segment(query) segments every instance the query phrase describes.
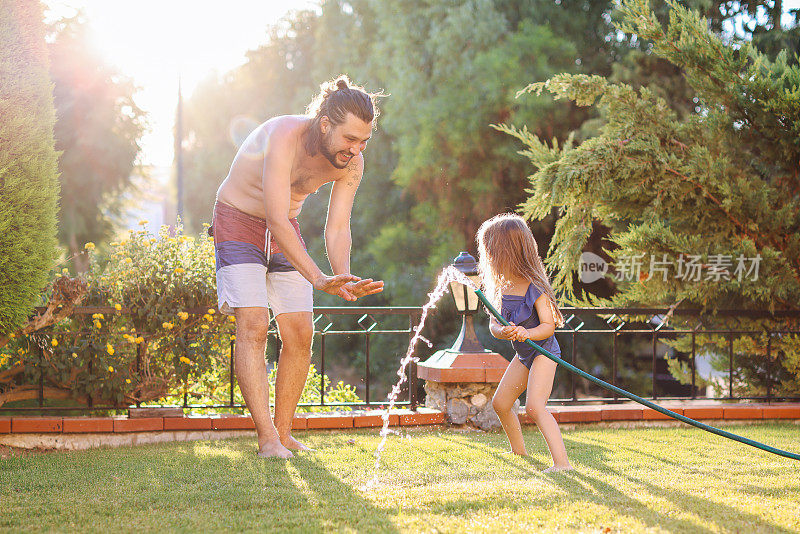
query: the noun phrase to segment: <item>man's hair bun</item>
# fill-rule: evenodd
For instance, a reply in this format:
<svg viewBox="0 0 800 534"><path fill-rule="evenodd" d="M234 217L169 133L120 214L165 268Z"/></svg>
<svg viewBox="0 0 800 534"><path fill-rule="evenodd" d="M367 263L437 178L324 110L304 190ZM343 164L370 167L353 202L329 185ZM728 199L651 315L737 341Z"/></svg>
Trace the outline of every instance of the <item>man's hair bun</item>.
<svg viewBox="0 0 800 534"><path fill-rule="evenodd" d="M325 115L334 127L344 122L349 112L361 120L375 127L375 119L380 115L376 103L377 99L387 96L383 92L369 93L363 87L356 84L343 74L336 78L325 82L320 85L320 91L307 107L306 113L312 120L308 127L309 134L305 140L306 151L312 156L316 155L319 149L322 134L318 124Z"/></svg>

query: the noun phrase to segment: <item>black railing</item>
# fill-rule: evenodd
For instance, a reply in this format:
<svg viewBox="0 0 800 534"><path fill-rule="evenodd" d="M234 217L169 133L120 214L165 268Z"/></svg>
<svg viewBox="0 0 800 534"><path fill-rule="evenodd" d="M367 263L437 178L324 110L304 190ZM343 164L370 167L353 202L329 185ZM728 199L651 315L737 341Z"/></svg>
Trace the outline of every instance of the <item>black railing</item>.
<svg viewBox="0 0 800 534"><path fill-rule="evenodd" d="M375 400L371 392L373 385L373 374L371 370L371 338L376 335L405 335L407 341L398 345L398 352L390 357L398 362L414 332L413 328L418 322L421 315L421 307L314 307L314 353L319 354L320 395L319 402L299 402L298 407L374 407L388 405L388 399ZM326 341L330 336L364 335L364 363L363 376L365 397L362 402L331 402L325 400ZM0 412L73 412L123 410L131 407L120 405L96 405L90 395L85 406L45 406L45 373L40 370L37 383L38 387L37 406L0 406ZM236 381L234 369L235 340L231 340L229 346L228 369L228 402L220 404L191 404L188 398L188 384L184 384L183 403L179 407L190 409L244 408L243 404L234 402ZM412 361L407 368L408 381L405 388L405 400L398 399L394 405L416 409L419 403L418 385L416 364ZM274 361L278 360L281 344L275 317L271 315L267 338L267 352L274 351ZM29 335L39 339L30 344L37 352L39 369L43 369L45 344L42 339L50 333L48 328ZM379 328L379 318L385 316L406 316L408 326L404 328ZM91 315L96 313L125 314L128 310L119 311L109 307L86 306L75 309L74 315ZM333 317L356 316L358 328L335 328ZM141 350L137 350L136 363L137 373L141 366ZM57 332L61 336L68 334L83 334L87 332ZM203 314L201 310L189 310L191 314ZM148 407L165 405L148 402ZM92 360L88 364L88 372L92 371ZM137 334L147 336L146 331ZM136 402L137 407L141 406L141 402Z"/></svg>
<svg viewBox="0 0 800 534"><path fill-rule="evenodd" d="M698 395L697 380L697 336L724 336L727 340L728 370L727 395L715 396L715 400L800 401L798 396L780 397L772 394L775 377L771 375L776 358L771 350L773 336L800 334L800 311L790 310L777 311L721 310L712 315L703 315L700 310L660 308L607 308L597 307L575 308L561 308L566 321L564 327L556 330L556 339L568 341L569 353L561 357L569 357L572 364L582 368L577 352L578 336L611 336L611 374L609 382L625 389L619 382L618 369L620 340L628 336L645 335L651 338L650 360L651 394L646 396L640 392L633 392L651 400L694 399L705 396ZM734 339L739 336L766 336L765 395L734 395ZM690 395L659 395L657 364L664 359L658 357L659 339L675 338L679 336L689 336L691 349L684 355L688 362L691 376ZM609 396L595 395L579 398L577 390L578 380L584 380L569 372L569 395L563 398L550 398L551 402L569 403L606 402L620 400L618 395ZM716 319L757 320L776 323L774 329L760 325L759 329L749 328L716 328L705 323ZM676 328L669 326L669 322L684 322L688 319L696 319L696 325L691 328ZM596 324L605 325L598 328L584 328L591 316ZM790 323L791 327L787 328L781 323Z"/></svg>
<svg viewBox="0 0 800 534"><path fill-rule="evenodd" d="M774 378L773 373L777 357L772 352L772 340L775 336L800 334L800 311L778 311L773 314L761 311L727 310L717 312L713 317L753 320L775 321L775 328L717 328L712 325L713 318L698 311L662 308L561 308L567 322L564 327L557 329L556 336L562 347L562 356L575 365L593 374L591 369L585 367L589 360L588 356L579 357L578 340L590 335L595 343L587 350L596 352L603 345L596 340L610 335L610 372L609 383L628 389L619 379L620 348L624 346L629 336L645 336L649 338L649 354L639 345L636 356L639 360L648 359L650 363L650 396L640 389L631 391L650 400L702 398L697 389L697 336L726 336L729 363L727 395L715 399L777 401L800 400L800 397L781 397L773 395ZM320 382L320 400L315 403L299 403L305 407L374 407L388 404L384 398L376 400L371 391L374 385L372 368L375 361L371 348L373 337L379 335L403 335L410 339L421 314L421 307L316 307L314 311L315 359L318 355ZM325 400L326 342L330 336L364 336L363 402L331 402ZM766 394L759 396L738 396L734 394L734 338L766 334L766 365L765 372ZM664 359L658 355L658 344L678 336L691 336L690 349L683 354L692 372L689 395L665 395L659 391L671 377L660 379L656 368ZM0 412L59 411L95 411L125 409L129 406L95 406L90 397L86 406L44 406L44 373L40 371L38 381L38 406L0 406ZM191 404L185 386L182 407L187 409L244 408L235 401L234 341L230 342L228 364L228 403ZM576 404L591 402L612 402L620 399L617 395L579 395L578 386L580 378L569 372L569 385L566 396L550 398L553 403ZM407 371L409 380L405 399L396 404L416 408L420 402L416 366L412 361ZM274 317L268 331L268 351L274 351L276 362L280 349L280 344ZM380 320L386 316L406 316L409 327L380 328ZM83 307L75 310L75 314L114 313L113 309L101 307ZM677 322L696 317L697 323L693 328L672 328L665 317ZM344 316L358 317L348 328L334 328L334 319ZM396 353L382 356L398 364L408 345L401 343ZM40 366L44 364L43 347L38 345ZM47 335L47 330L33 334L37 336ZM590 322L600 327L584 328ZM137 371L141 354L137 352Z"/></svg>

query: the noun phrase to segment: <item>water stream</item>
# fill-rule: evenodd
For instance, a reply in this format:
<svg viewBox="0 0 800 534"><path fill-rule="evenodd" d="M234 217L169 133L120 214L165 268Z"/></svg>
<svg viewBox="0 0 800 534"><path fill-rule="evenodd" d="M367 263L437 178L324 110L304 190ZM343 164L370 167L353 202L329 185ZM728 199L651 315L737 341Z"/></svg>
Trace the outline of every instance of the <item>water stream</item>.
<svg viewBox="0 0 800 534"><path fill-rule="evenodd" d="M448 291L450 282L457 281L473 289L478 289L468 277L451 265L446 268L440 273L435 288L428 295L428 302L423 306L421 317L417 326L412 329L414 333L409 343L407 351L401 362L397 374L399 379L392 389L388 396L389 405L382 417L383 425L380 434L381 440L374 454L376 459L374 466L375 473L372 479L367 482L362 489L366 491L371 490L377 487L381 456L386 444L389 433L389 423L391 411L395 405L402 386L408 378L406 373L409 363L420 361L414 354L415 348L419 340L423 340L428 346L432 348L432 343L421 335L428 313L435 305Z"/></svg>

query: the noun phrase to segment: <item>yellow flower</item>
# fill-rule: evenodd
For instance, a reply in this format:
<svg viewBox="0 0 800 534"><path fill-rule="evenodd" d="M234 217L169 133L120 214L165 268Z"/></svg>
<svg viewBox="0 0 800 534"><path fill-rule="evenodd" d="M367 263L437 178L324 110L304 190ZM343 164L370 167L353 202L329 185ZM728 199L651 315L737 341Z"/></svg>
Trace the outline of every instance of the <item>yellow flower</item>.
<svg viewBox="0 0 800 534"><path fill-rule="evenodd" d="M201 324L201 328L205 330L209 329L209 326L207 324L203 324L202 326Z"/></svg>
<svg viewBox="0 0 800 534"><path fill-rule="evenodd" d="M51 344L54 348L55 347L59 344L58 343L57 339L53 338L55 339L52 339Z"/></svg>
<svg viewBox="0 0 800 534"><path fill-rule="evenodd" d="M230 315L232 316L228 316L228 321L232 323L236 323L234 322L236 321L235 316Z"/></svg>
<svg viewBox="0 0 800 534"><path fill-rule="evenodd" d="M214 315L215 313L215 309L211 308L210 307L207 311L208 314L210 315Z"/></svg>
<svg viewBox="0 0 800 534"><path fill-rule="evenodd" d="M177 268L175 268L174 273L176 274L180 274L185 272L185 270L183 268L179 267Z"/></svg>
<svg viewBox="0 0 800 534"><path fill-rule="evenodd" d="M12 340L13 339L16 337L14 333L10 333L12 334L9 334L9 336Z"/></svg>
<svg viewBox="0 0 800 534"><path fill-rule="evenodd" d="M126 379L126 383L129 384L131 383L131 380L130 379Z"/></svg>
<svg viewBox="0 0 800 534"><path fill-rule="evenodd" d="M62 268L62 275L66 275L65 276L69 274L69 270L66 268Z"/></svg>
<svg viewBox="0 0 800 534"><path fill-rule="evenodd" d="M183 356L182 356L178 359L182 362L187 364L191 364L192 362L187 357Z"/></svg>
<svg viewBox="0 0 800 534"><path fill-rule="evenodd" d="M102 325L98 320L95 320L93 324L94 324L95 327L99 329L100 327L101 329Z"/></svg>
<svg viewBox="0 0 800 534"><path fill-rule="evenodd" d="M182 320L187 320L188 318L188 313L184 311L182 311L178 313L178 317Z"/></svg>
<svg viewBox="0 0 800 534"><path fill-rule="evenodd" d="M124 259L125 263L130 264L132 263L132 259L128 257Z"/></svg>
<svg viewBox="0 0 800 534"><path fill-rule="evenodd" d="M114 305L114 307L117 311L121 311L122 308L120 304L119 305L118 303Z"/></svg>
<svg viewBox="0 0 800 534"><path fill-rule="evenodd" d="M234 335L230 335L230 339L231 341L235 341L236 340L236 336Z"/></svg>
<svg viewBox="0 0 800 534"><path fill-rule="evenodd" d="M72 356L73 358L77 358L78 357L77 353L73 352L72 351Z"/></svg>
<svg viewBox="0 0 800 534"><path fill-rule="evenodd" d="M204 317L205 320L208 321L213 321L213 319L210 314L205 314Z"/></svg>
<svg viewBox="0 0 800 534"><path fill-rule="evenodd" d="M144 340L143 337L140 336L135 339L135 341L138 345L139 344L143 343Z"/></svg>
<svg viewBox="0 0 800 534"><path fill-rule="evenodd" d="M138 224L141 226L144 226L148 224L149 222L148 220L144 219L142 220L140 220Z"/></svg>
<svg viewBox="0 0 800 534"><path fill-rule="evenodd" d="M108 371L113 373L114 372L114 368L111 366L109 366L108 369Z"/></svg>
<svg viewBox="0 0 800 534"><path fill-rule="evenodd" d="M173 328L174 326L172 323L168 322L163 322L162 325L162 327L168 330Z"/></svg>
<svg viewBox="0 0 800 534"><path fill-rule="evenodd" d="M90 251L95 249L96 248L94 243L92 242L87 242L84 247L85 249Z"/></svg>
<svg viewBox="0 0 800 534"><path fill-rule="evenodd" d="M113 355L114 354L114 350L113 346L109 343L107 343L107 347L106 348L109 355Z"/></svg>

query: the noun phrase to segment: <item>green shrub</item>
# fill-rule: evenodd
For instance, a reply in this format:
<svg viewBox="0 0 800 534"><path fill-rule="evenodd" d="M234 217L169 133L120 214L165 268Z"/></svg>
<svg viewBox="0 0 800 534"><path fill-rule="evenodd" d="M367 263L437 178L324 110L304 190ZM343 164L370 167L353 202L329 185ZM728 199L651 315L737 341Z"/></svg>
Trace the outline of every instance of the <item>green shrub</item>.
<svg viewBox="0 0 800 534"><path fill-rule="evenodd" d="M48 61L41 3L19 0L0 1L0 332L12 331L22 324L38 302L56 256L56 218L59 187L57 179L57 154L54 148L53 132L55 117L51 85L48 75Z"/></svg>
<svg viewBox="0 0 800 534"><path fill-rule="evenodd" d="M126 405L139 401L181 403L185 396L190 403L227 404L230 400L230 347L235 338L235 319L216 312L214 248L212 240L204 234L197 237L183 235L181 227L171 234L169 228L163 227L157 237L143 230L131 231L128 239L112 243L101 253L92 242L85 245L89 267L87 274L88 294L83 305L99 307L100 311L91 315L73 315L46 332L15 339L0 351L0 376L16 367L20 369L15 391L38 383L40 373L44 372L48 396L58 398L69 392L70 398L83 402ZM340 383L331 388L329 378L323 377L327 402L360 402L353 388ZM319 398L320 376L312 366L301 402L316 402ZM0 393L0 405L7 399L14 399L15 387ZM242 403L242 396L236 389L234 400Z"/></svg>

